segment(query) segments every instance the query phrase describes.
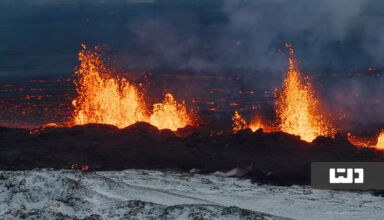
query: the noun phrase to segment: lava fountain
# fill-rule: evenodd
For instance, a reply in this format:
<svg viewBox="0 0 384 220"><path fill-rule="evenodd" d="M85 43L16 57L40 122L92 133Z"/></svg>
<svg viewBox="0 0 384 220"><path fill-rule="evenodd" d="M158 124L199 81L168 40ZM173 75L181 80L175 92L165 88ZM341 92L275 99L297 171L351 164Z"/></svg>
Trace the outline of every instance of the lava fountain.
<svg viewBox="0 0 384 220"><path fill-rule="evenodd" d="M136 87L123 78L112 77L112 73L105 66L102 60L101 51L97 46L94 50L87 50L84 44L83 49L79 53L79 57L80 65L75 74L79 78L74 82L76 86L77 97L72 103L75 107L74 124L79 125L91 123L111 124L121 128L132 124L138 121L146 121L146 111L145 104Z"/></svg>
<svg viewBox="0 0 384 220"><path fill-rule="evenodd" d="M160 129L169 129L173 130L193 124L193 119L188 113L184 102L178 103L171 94L166 94L165 99L162 103L153 104L153 112L148 110L142 94L136 86L125 79L118 76L113 76L111 70L106 67L102 59L102 52L100 48L96 47L92 50L88 50L85 45L82 45L83 49L79 53L79 57L80 65L75 74L78 78L74 82L76 86L77 97L71 102L75 108L73 116L73 125L81 125L91 123L110 124L122 128L126 127L140 121L150 123L156 126Z"/></svg>
<svg viewBox="0 0 384 220"><path fill-rule="evenodd" d="M291 45L286 45L289 50L289 69L284 80L282 87L276 94L277 98L275 102L276 113L279 119L279 124L281 131L300 136L302 140L309 142L313 141L318 135L329 136L333 136L335 132L329 121L325 119L324 115L320 113L321 107L318 99L316 96L309 77L303 76L299 70L297 61Z"/></svg>
<svg viewBox="0 0 384 220"><path fill-rule="evenodd" d="M162 103L158 103L153 105L153 111L149 119L149 123L156 126L160 129L168 128L172 130L177 130L177 128L184 127L192 124L191 117L187 112L186 106L184 102L178 104L172 95L168 93L165 97L164 101Z"/></svg>
<svg viewBox="0 0 384 220"><path fill-rule="evenodd" d="M267 132L277 131L276 130L271 127L264 124L263 125L262 118L258 116L254 117L248 124L247 122L242 116L242 115L237 112L239 111L235 111L233 116L232 117L232 129L233 133L237 133L240 130L249 128L250 129L254 132L258 130L258 129L262 129Z"/></svg>
<svg viewBox="0 0 384 220"><path fill-rule="evenodd" d="M256 117L252 119L248 125L248 129L249 128L254 132L259 129L261 128L268 132L270 129L262 123L262 119L260 117Z"/></svg>

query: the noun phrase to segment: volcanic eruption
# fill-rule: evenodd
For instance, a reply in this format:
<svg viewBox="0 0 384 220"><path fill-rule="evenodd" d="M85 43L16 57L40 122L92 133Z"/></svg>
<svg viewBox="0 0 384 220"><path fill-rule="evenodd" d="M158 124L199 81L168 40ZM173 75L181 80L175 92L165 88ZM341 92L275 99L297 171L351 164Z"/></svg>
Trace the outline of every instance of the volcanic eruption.
<svg viewBox="0 0 384 220"><path fill-rule="evenodd" d="M384 67L381 62L384 55L384 4L377 0L335 1L202 0L162 0L64 1L31 0L25 1L0 1L1 20L0 73L0 205L0 219L270 219L383 219L384 179L379 177L384 171Z"/></svg>
<svg viewBox="0 0 384 220"><path fill-rule="evenodd" d="M80 65L75 73L78 79L74 81L76 86L77 96L72 103L75 108L73 116L73 125L82 125L90 123L108 124L117 126L119 128L123 128L138 122L147 122L161 129L169 129L174 130L193 124L193 118L186 108L185 102L178 103L171 93L167 93L163 102L159 103L153 104L153 109L149 111L143 95L138 86L119 76L114 76L111 69L108 69L103 62L101 49L97 46L92 50L87 49L85 45L82 45L83 49L79 53L79 57Z"/></svg>
<svg viewBox="0 0 384 220"><path fill-rule="evenodd" d="M291 46L287 45L289 52L289 68L286 74L281 88L276 90L275 97L271 97L272 117L262 114L253 115L248 122L244 119L241 106L244 100L231 100L230 93L234 91L229 89L215 101L222 101L216 106L221 107L226 103L230 103L225 108L239 108L231 119L227 111L205 111L208 107L199 112L199 126L195 126L197 119L194 111L188 110L184 101L178 101L173 94L167 92L161 102L156 101L141 84L130 81L118 74L104 62L102 50L98 47L90 49L83 45L79 55L80 64L76 70L74 83L76 93L71 96L72 105L68 122L49 123L36 130L31 130L16 128L0 128L0 140L4 154L0 154L0 165L6 169L23 169L33 167L53 167L59 169L69 167L75 162L81 162L96 170L145 169L175 169L188 172L193 169L208 173L228 170L238 167L244 174L261 182L279 184L309 184L309 175L310 163L314 161L381 161L384 156L376 150L383 146L384 135L380 135L377 142L363 147L353 146L344 136L336 138L335 129L326 116L327 110L321 102L309 78L301 74ZM200 100L211 102L206 92ZM227 132L230 128L232 118L232 134ZM193 128L179 129L192 124ZM237 79L232 81L225 79L231 83L239 83ZM177 132L169 132L162 129L168 129ZM376 149L368 148L375 145Z"/></svg>

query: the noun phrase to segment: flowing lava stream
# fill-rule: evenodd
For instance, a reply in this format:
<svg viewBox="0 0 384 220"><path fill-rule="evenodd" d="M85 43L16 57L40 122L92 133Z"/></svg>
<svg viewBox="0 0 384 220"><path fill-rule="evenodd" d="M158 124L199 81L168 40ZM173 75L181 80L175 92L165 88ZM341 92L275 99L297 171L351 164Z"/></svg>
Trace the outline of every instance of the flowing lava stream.
<svg viewBox="0 0 384 220"><path fill-rule="evenodd" d="M174 131L185 126L193 124L193 117L188 113L184 102L178 103L174 98L172 94L166 94L164 101L153 105L153 110L149 111L141 93L139 91L137 87L129 82L124 78L114 77L110 70L106 68L102 60L101 51L97 46L94 50L88 50L85 45L82 45L83 49L79 53L80 66L75 73L78 79L75 83L78 96L72 103L75 108L73 116L73 125L81 125L90 123L109 124L114 125L120 128L124 128L137 122L147 122L161 129L170 129Z"/></svg>
<svg viewBox="0 0 384 220"><path fill-rule="evenodd" d="M275 103L276 113L280 120L280 129L285 132L300 136L303 141L312 142L318 135L327 136L333 136L335 132L330 123L321 113L321 107L319 101L316 96L310 80L308 77L302 76L298 68L297 61L291 45L286 44L286 46L289 50L289 70L284 81L281 89L277 94L277 99Z"/></svg>
<svg viewBox="0 0 384 220"><path fill-rule="evenodd" d="M375 148L379 150L384 150L384 131L383 131L376 137L378 138L372 137L359 137L353 136L350 134L348 134L348 138L349 142L356 146L364 147L368 147Z"/></svg>

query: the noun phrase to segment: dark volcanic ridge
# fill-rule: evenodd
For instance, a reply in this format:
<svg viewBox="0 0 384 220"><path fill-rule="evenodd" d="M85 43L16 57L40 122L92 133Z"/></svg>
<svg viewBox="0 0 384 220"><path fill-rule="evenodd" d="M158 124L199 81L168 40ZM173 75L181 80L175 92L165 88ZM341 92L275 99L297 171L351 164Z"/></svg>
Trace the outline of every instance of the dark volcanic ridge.
<svg viewBox="0 0 384 220"><path fill-rule="evenodd" d="M233 175L240 175L260 183L283 185L300 184L310 184L310 163L316 161L384 161L384 153L373 148L359 148L348 142L347 137L339 133L335 138L319 137L311 143L303 142L299 137L280 132L264 133L261 129L253 133L250 129L240 131L236 134L229 133L219 134L214 134L191 127L180 129L175 133L169 130L160 130L146 123L137 123L122 130L110 125L91 124L71 127L47 127L33 135L28 129L0 127L0 169L5 170L28 170L36 168L70 169L72 164L76 163L89 165L90 170L158 169L170 169L188 172L192 170L202 173L212 173L218 171L226 172L234 168L239 168Z"/></svg>

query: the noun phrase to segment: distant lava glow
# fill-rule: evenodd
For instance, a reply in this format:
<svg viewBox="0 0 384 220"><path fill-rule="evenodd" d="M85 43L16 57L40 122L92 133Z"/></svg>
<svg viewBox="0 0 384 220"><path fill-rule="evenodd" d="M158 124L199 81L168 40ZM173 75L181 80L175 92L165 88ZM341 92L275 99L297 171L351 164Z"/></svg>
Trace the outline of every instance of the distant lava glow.
<svg viewBox="0 0 384 220"><path fill-rule="evenodd" d="M104 66L101 55L101 51L97 46L93 50L89 50L82 44L83 49L79 53L80 66L76 72L77 80L75 80L76 90L78 95L72 103L75 108L73 116L73 125L81 125L91 123L110 124L122 128L133 124L140 121L150 123L160 129L169 129L174 130L193 124L193 119L186 109L185 102L178 103L171 94L166 94L164 102L153 105L153 111L148 110L145 102L143 96L135 85L123 78L113 75L109 69Z"/></svg>
<svg viewBox="0 0 384 220"><path fill-rule="evenodd" d="M289 50L290 57L289 58L289 69L284 80L281 90L277 90L277 99L275 103L276 111L279 121L281 130L288 133L300 136L302 140L309 142L313 141L318 135L328 136L332 136L335 132L330 123L321 113L321 107L319 101L315 95L312 85L309 78L302 76L297 66L297 61L291 45L286 45Z"/></svg>

